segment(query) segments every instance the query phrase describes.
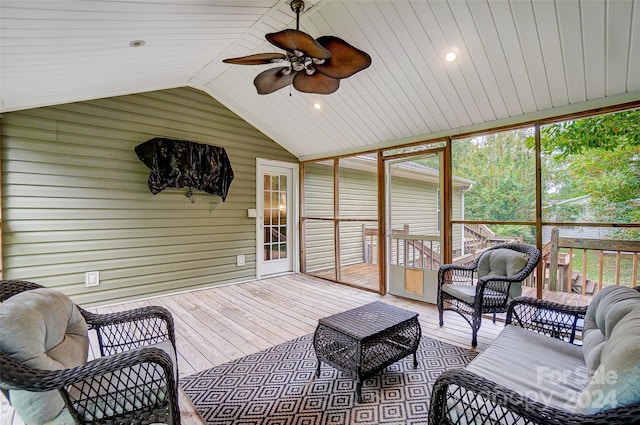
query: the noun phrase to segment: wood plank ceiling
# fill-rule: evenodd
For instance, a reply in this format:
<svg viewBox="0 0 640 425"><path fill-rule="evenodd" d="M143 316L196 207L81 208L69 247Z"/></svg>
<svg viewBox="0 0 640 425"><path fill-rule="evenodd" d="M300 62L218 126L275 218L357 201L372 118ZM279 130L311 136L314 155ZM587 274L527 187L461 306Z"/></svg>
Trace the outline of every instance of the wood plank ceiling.
<svg viewBox="0 0 640 425"><path fill-rule="evenodd" d="M306 11L301 15L300 29L313 36L336 35L372 55L371 67L341 82L340 90L328 96L305 94L285 88L264 97L255 93L252 78L270 65L246 66L222 64L221 59L259 52L279 51L264 40L264 34L295 27L295 17L286 0L50 0L2 0L0 7L1 44L0 61L0 104L2 112L189 85L208 93L301 159L396 144L620 103L640 100L640 0L306 0ZM442 59L449 51L457 52L457 60L450 63ZM128 46L134 40L145 40L145 46L135 48ZM322 109L314 109L313 103L321 103Z"/></svg>

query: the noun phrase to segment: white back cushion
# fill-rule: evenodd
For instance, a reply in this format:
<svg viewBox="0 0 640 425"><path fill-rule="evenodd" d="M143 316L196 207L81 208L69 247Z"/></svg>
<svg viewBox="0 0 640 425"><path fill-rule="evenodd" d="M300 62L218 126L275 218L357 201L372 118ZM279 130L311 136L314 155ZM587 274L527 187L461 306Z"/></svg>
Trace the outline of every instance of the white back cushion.
<svg viewBox="0 0 640 425"><path fill-rule="evenodd" d="M87 325L82 315L68 296L49 288L39 288L14 295L0 305L0 350L30 367L49 370L56 370L74 367L86 363L89 343ZM58 391L40 392L32 392L14 390L10 392L10 401L16 411L26 424L42 424L53 420L64 409L64 403Z"/></svg>

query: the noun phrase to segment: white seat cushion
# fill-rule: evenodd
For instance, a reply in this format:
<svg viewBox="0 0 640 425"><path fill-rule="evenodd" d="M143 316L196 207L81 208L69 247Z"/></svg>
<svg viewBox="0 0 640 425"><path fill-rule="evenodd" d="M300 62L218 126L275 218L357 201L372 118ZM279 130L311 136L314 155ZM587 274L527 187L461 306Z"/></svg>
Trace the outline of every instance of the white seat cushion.
<svg viewBox="0 0 640 425"><path fill-rule="evenodd" d="M493 342L468 365L467 369L494 382L546 405L568 410L574 407L579 395L590 380L585 366L581 347L515 326L507 325Z"/></svg>

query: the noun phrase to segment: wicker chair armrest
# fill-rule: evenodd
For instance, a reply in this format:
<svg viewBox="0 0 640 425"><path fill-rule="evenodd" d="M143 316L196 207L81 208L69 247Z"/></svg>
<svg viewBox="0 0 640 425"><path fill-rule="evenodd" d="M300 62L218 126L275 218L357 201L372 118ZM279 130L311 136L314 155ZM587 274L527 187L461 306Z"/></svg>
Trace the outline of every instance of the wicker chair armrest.
<svg viewBox="0 0 640 425"><path fill-rule="evenodd" d="M155 422L149 419L156 417L156 421L172 424L180 424L176 374L170 355L158 348L147 347L96 359L78 367L60 370L44 370L31 368L14 360L4 353L0 353L0 363L3 372L0 381L3 390L14 389L36 392L55 390L59 391L70 413L78 423L117 423L136 423L135 420L141 419L140 423Z"/></svg>
<svg viewBox="0 0 640 425"><path fill-rule="evenodd" d="M1 388L5 390L22 390L34 392L39 392L62 389L82 381L90 381L102 375L127 368L142 363L155 363L160 365L164 371L168 381L172 382L175 388L174 366L170 356L159 348L148 347L100 358L90 361L83 365L72 368L57 370L48 370L32 368L14 359L5 353L0 352L0 369L2 373L0 377Z"/></svg>
<svg viewBox="0 0 640 425"><path fill-rule="evenodd" d="M511 284L515 281L503 276L486 276L479 279L476 285L474 310L478 311L482 311L489 307L502 306L506 307L508 301ZM487 292L487 286L490 286L491 292L491 297L485 297L485 293Z"/></svg>
<svg viewBox="0 0 640 425"><path fill-rule="evenodd" d="M32 282L19 280L2 280L0 284L0 301L3 302L12 296L24 291L26 291L34 289L43 288L43 286Z"/></svg>
<svg viewBox="0 0 640 425"><path fill-rule="evenodd" d="M527 306L531 308L556 311L563 313L585 315L588 306L580 306L563 304L545 300L523 296L515 299L510 310L514 310L520 306Z"/></svg>
<svg viewBox="0 0 640 425"><path fill-rule="evenodd" d="M464 369L453 369L443 373L437 378L432 391L429 413L429 424L464 424L480 422L484 423L503 424L519 423L519 418L523 419L522 423L546 425L584 424L595 425L613 424L617 425L628 424L630 418L640 416L640 403L627 406L592 415L580 414L546 405L536 400L519 394L503 386Z"/></svg>
<svg viewBox="0 0 640 425"><path fill-rule="evenodd" d="M102 356L105 356L146 346L169 340L175 349L176 348L174 320L169 310L159 306L147 306L126 311L104 314L98 314L89 312L81 308L80 309L90 329L96 330Z"/></svg>
<svg viewBox="0 0 640 425"><path fill-rule="evenodd" d="M517 297L510 305L507 311L506 323L522 327L532 331L547 335L555 338L564 340L571 343L575 343L576 339L580 339L582 331L587 306L572 306L529 297Z"/></svg>
<svg viewBox="0 0 640 425"><path fill-rule="evenodd" d="M126 323L150 317L159 317L168 322L173 323L172 315L168 309L160 306L147 306L113 313L92 313L79 307L89 326L101 326Z"/></svg>
<svg viewBox="0 0 640 425"><path fill-rule="evenodd" d="M474 285L473 277L476 269L475 265L465 265L467 266L451 264L447 264L441 266L438 270L438 285L440 289L444 284L467 285Z"/></svg>
<svg viewBox="0 0 640 425"><path fill-rule="evenodd" d="M477 267L478 266L474 263L465 265L453 264L445 264L441 266L440 265L440 270L443 270L443 272L456 271L475 271Z"/></svg>

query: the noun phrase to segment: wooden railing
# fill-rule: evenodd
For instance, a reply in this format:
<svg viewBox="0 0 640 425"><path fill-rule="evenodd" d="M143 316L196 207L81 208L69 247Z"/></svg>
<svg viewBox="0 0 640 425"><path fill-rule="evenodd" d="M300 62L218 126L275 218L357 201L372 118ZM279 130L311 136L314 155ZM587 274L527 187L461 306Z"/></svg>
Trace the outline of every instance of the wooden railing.
<svg viewBox="0 0 640 425"><path fill-rule="evenodd" d="M363 223L362 227L363 237L363 250L364 262L370 264L377 264L377 255L378 233L378 228L367 228ZM392 229L392 234L396 235L401 234L405 235L409 234L409 225L405 223L401 229Z"/></svg>
<svg viewBox="0 0 640 425"><path fill-rule="evenodd" d="M436 270L441 266L440 247L440 235L435 235L431 236L417 235L393 234L390 239L392 256L390 264L419 269Z"/></svg>
<svg viewBox="0 0 640 425"><path fill-rule="evenodd" d="M440 249L439 236L409 235L409 224L404 224L402 228L393 229L390 239L391 259L391 263L395 265L402 265L406 267L425 269L436 269L440 266L441 262L439 250ZM364 263L377 264L377 254L378 232L376 228L368 228L363 225L363 229Z"/></svg>
<svg viewBox="0 0 640 425"><path fill-rule="evenodd" d="M472 253L482 250L495 245L511 241L515 238L508 237L508 238L496 236L494 232L486 225L482 224L464 224L464 236L465 252Z"/></svg>
<svg viewBox="0 0 640 425"><path fill-rule="evenodd" d="M543 247L544 276L548 272L549 280L548 287L551 291L572 292L577 292L583 295L595 293L608 284L622 284L636 288L638 284L638 259L640 251L640 241L569 238L559 237L559 230L554 227L548 246ZM597 258L597 273L588 272L589 257L588 251L595 251ZM582 265L579 270L574 270L574 259L576 252L582 250ZM605 265L610 267L613 262L613 276L605 279ZM623 279L620 274L623 269L631 273L628 279ZM626 262L624 267L622 261Z"/></svg>

